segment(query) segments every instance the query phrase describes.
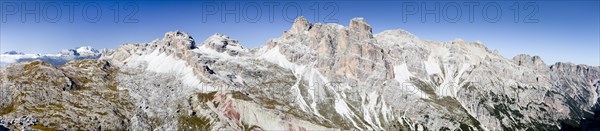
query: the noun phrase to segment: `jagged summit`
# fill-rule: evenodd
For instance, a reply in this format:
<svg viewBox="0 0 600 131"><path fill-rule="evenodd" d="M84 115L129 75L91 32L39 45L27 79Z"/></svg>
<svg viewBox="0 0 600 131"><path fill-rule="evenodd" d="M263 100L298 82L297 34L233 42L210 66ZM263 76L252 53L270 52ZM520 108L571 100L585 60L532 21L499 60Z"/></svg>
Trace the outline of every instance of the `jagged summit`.
<svg viewBox="0 0 600 131"><path fill-rule="evenodd" d="M600 70L600 66L590 66L583 64L576 64L568 62L558 62L549 66L550 71L552 71L561 74L570 75L574 75L589 76L598 77L600 74L599 75ZM598 82L600 83L600 79Z"/></svg>
<svg viewBox="0 0 600 131"><path fill-rule="evenodd" d="M245 48L236 40L231 39L227 36L222 34L217 33L212 35L205 40L200 47L201 48L205 48L214 50L220 53L224 52L232 56L239 55L237 54L241 53L245 52L246 48Z"/></svg>
<svg viewBox="0 0 600 131"><path fill-rule="evenodd" d="M524 66L536 69L545 71L549 68L539 56L533 56L533 57L527 54L521 54L514 56L512 60L514 61L512 62L520 66Z"/></svg>
<svg viewBox="0 0 600 131"><path fill-rule="evenodd" d="M362 18L358 17L360 18L354 18L350 20L350 23L348 28L350 29L350 35L355 35L359 38L358 39L364 40L367 39L372 39L373 37L372 29L370 25L367 23L366 19Z"/></svg>
<svg viewBox="0 0 600 131"><path fill-rule="evenodd" d="M193 38L188 33L177 30L178 31L171 32L167 32L164 36L162 40L162 43L167 46L175 46L176 48L187 49L194 49L196 48L196 44Z"/></svg>
<svg viewBox="0 0 600 131"><path fill-rule="evenodd" d="M372 29L370 25L367 23L366 19L359 17L357 18L355 18L351 19L349 26L350 29L355 30L361 31L363 32L372 33Z"/></svg>
<svg viewBox="0 0 600 131"><path fill-rule="evenodd" d="M289 31L289 33L293 34L297 34L302 33L305 31L314 30L313 33L320 33L337 32L339 33L346 32L341 30L349 30L349 35L359 37L357 38L363 40L366 39L372 39L373 37L372 29L371 27L364 18L355 18L351 19L348 26L346 27L343 26L338 24L326 24L318 23L313 25L313 24L308 21L305 17L301 16L297 18L296 18ZM312 29L315 28L317 29Z"/></svg>
<svg viewBox="0 0 600 131"><path fill-rule="evenodd" d="M296 18L290 30L291 32L295 32L297 33L305 31L307 31L311 28L312 24L305 18L302 16L298 16L300 17Z"/></svg>

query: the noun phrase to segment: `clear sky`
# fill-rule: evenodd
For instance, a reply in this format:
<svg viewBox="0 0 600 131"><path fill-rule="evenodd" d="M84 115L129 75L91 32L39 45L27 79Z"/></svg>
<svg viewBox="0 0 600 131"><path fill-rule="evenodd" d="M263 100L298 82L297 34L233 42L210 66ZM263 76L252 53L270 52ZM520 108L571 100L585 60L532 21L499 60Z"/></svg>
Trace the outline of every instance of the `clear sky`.
<svg viewBox="0 0 600 131"><path fill-rule="evenodd" d="M148 1L74 1L0 1L0 52L13 50L29 53L55 53L63 49L89 45L98 48L115 48L124 43L140 43L162 38L165 32L179 30L190 33L199 43L214 33L224 34L240 41L244 46L252 48L265 44L269 39L278 37L291 26L293 20L296 16L303 15L311 22L336 23L347 26L350 19L354 17L365 17L373 29L374 33L394 29L404 29L423 39L438 41L448 41L458 38L468 41L481 41L492 50L497 50L504 56L509 59L518 54L539 55L548 65L559 61L600 66L600 4L597 0L561 1L508 1L484 1L480 2L464 1L402 1L380 0L370 1L364 0L320 1L312 0L300 2L290 1L208 1L174 1L166 2L155 0Z"/></svg>

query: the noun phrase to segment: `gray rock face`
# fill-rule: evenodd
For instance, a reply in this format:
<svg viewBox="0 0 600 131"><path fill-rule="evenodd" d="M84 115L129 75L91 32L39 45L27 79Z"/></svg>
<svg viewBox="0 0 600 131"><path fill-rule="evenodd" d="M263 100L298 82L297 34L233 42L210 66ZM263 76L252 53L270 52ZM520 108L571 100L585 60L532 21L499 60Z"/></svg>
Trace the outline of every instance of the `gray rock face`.
<svg viewBox="0 0 600 131"><path fill-rule="evenodd" d="M583 65L582 64L578 65L571 63L567 63L559 62L552 65L550 67L550 71L560 74L565 75L574 75L590 77L598 77L598 73L599 67L595 67L591 66Z"/></svg>
<svg viewBox="0 0 600 131"><path fill-rule="evenodd" d="M447 42L424 41L404 30L389 30L374 35L370 25L362 18L351 19L348 27L335 24L312 24L300 16L286 33L261 47L250 49L243 47L238 41L221 34L212 35L198 46L189 34L179 31L166 33L162 39L142 44L127 44L113 50L105 50L99 59L75 60L58 67L39 61L19 63L0 69L0 99L0 125L12 129L39 129L44 128L94 130L272 130L329 130L333 129L354 130L556 130L565 125L576 126L581 118L587 117L597 107L600 90L600 67L560 63L547 66L539 56L518 55L511 59L504 58L478 42L468 42L458 39Z"/></svg>
<svg viewBox="0 0 600 131"><path fill-rule="evenodd" d="M172 46L176 49L192 49L196 48L196 46L193 38L188 34L183 32L177 31L173 32L170 32L166 33L162 40L163 42L159 45L168 46Z"/></svg>
<svg viewBox="0 0 600 131"><path fill-rule="evenodd" d="M246 52L246 50L237 40L233 40L231 39L227 36L220 34L215 34L206 39L202 44L202 48L205 48L214 50L217 52L221 53L225 53L231 56L235 56Z"/></svg>
<svg viewBox="0 0 600 131"><path fill-rule="evenodd" d="M532 57L526 54L521 54L514 57L513 58L513 63L518 65L520 66L524 66L535 69L545 71L549 70L547 66L539 56L534 56Z"/></svg>

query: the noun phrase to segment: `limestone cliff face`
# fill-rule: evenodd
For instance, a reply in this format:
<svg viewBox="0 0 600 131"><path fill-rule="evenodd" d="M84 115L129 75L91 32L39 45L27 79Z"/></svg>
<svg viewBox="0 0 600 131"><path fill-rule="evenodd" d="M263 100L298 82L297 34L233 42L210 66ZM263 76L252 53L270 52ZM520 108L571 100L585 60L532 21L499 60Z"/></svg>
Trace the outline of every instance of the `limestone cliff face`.
<svg viewBox="0 0 600 131"><path fill-rule="evenodd" d="M354 79L358 81L362 81L372 76L374 72L383 71L388 73L381 77L388 79L393 76L392 69L389 64L386 64L385 55L385 50L378 46L372 34L371 28L364 19L360 18L352 19L350 23L350 27L345 27L334 24L307 24L305 18L299 17L288 32L282 37L269 42L268 47L280 46L280 52L286 56L290 56L293 62L304 64L314 63L326 76L336 78L347 78Z"/></svg>
<svg viewBox="0 0 600 131"><path fill-rule="evenodd" d="M215 34L198 43L189 34L180 31L168 32L162 38L147 43L123 45L116 49L104 50L98 59L75 60L57 67L41 61L22 62L0 69L0 126L12 129L40 129L53 128L61 130L219 130L330 130L334 129L353 130L556 130L565 126L574 126L598 107L600 80L600 67L562 63L547 65L539 56L521 55L508 59L491 51L479 42L470 42L459 39L443 42L423 40L405 30L388 30L374 35L370 26L364 18L351 19L348 26L333 24L310 23L303 17L299 17L282 36L268 41L266 45L256 48L243 47L241 42L221 34Z"/></svg>
<svg viewBox="0 0 600 131"><path fill-rule="evenodd" d="M172 52L175 56L180 58L185 57L189 57L195 55L195 54L189 51L189 50L197 48L194 39L187 33L177 31L173 32L167 32L161 41L162 42L158 42L154 45L162 51L160 52L165 52L171 54Z"/></svg>

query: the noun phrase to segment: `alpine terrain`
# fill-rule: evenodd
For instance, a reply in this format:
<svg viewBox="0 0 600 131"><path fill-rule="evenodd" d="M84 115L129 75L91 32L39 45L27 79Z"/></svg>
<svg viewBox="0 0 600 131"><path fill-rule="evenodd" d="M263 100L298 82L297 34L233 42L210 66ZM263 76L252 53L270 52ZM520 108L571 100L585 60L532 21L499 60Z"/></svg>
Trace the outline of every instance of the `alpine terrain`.
<svg viewBox="0 0 600 131"><path fill-rule="evenodd" d="M118 48L98 51L89 47L67 50L55 55L36 55L11 52L1 55L3 66L0 70L0 129L23 130L250 130L292 130L296 131L313 130L523 130L598 129L598 116L593 116L599 107L600 67L565 63L546 64L539 56L518 55L510 59L488 49L480 42L469 42L458 39L446 42L423 40L404 30L388 30L373 35L371 27L364 18L353 18L348 26L333 24L309 23L304 17L298 17L290 29L277 38L269 40L264 46L253 48L244 48L240 42L222 34L215 34L199 42L187 33L178 31L166 33L163 38L147 43L122 45Z"/></svg>

